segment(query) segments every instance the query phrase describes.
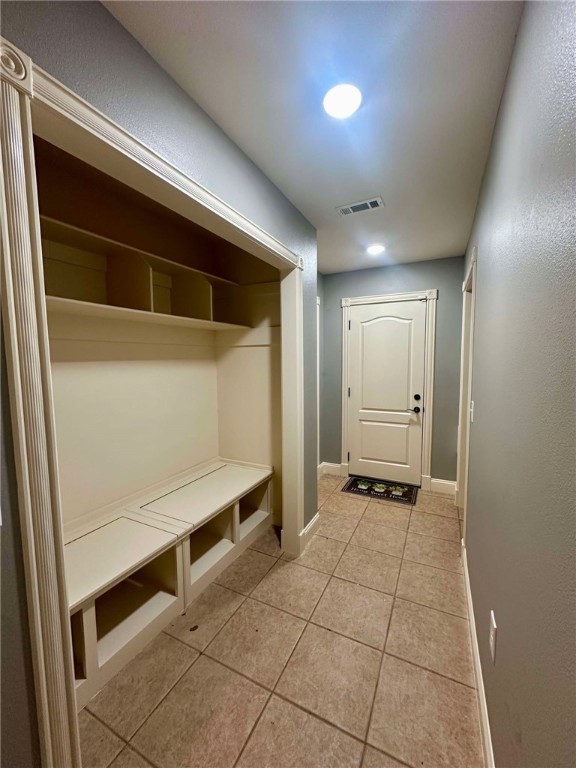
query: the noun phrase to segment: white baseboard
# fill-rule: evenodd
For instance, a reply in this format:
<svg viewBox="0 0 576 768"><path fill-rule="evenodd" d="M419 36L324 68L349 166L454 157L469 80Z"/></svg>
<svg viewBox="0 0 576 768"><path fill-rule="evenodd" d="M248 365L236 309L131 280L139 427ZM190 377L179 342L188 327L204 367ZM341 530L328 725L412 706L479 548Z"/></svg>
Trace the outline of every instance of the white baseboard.
<svg viewBox="0 0 576 768"><path fill-rule="evenodd" d="M465 581L466 598L468 611L471 642L480 718L480 726L485 768L495 768L495 764L491 736L482 670L477 637L468 569L466 548L462 545L462 557Z"/></svg>
<svg viewBox="0 0 576 768"><path fill-rule="evenodd" d="M456 483L457 482L431 478L431 493L436 493L441 495L450 496L455 499L456 491Z"/></svg>
<svg viewBox="0 0 576 768"><path fill-rule="evenodd" d="M456 481L450 481L432 478L423 474L421 484L421 490L425 492L448 496L455 498L456 494Z"/></svg>
<svg viewBox="0 0 576 768"><path fill-rule="evenodd" d="M347 465L338 464L323 462L318 465L318 476L326 474L331 474L341 476L347 476Z"/></svg>
<svg viewBox="0 0 576 768"><path fill-rule="evenodd" d="M299 535L300 545L300 554L302 553L312 537L318 528L320 524L320 519L318 511L308 524L301 532Z"/></svg>

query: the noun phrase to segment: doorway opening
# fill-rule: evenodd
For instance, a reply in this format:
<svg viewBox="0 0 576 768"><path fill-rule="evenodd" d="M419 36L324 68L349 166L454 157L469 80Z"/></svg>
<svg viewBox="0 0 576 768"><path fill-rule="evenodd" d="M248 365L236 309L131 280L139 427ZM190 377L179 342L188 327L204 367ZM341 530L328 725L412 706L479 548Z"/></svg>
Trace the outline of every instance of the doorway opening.
<svg viewBox="0 0 576 768"><path fill-rule="evenodd" d="M463 296L461 362L460 397L458 439L458 451L456 505L463 511L463 532L462 536L464 545L466 540L466 515L469 460L470 430L470 425L473 420L472 379L473 346L474 328L474 319L476 295L476 278L477 248L474 247L470 266L462 286Z"/></svg>
<svg viewBox="0 0 576 768"><path fill-rule="evenodd" d="M433 406L434 360L437 289L425 291L343 299L342 462L343 474L358 475L420 486L424 490L431 490L431 449Z"/></svg>

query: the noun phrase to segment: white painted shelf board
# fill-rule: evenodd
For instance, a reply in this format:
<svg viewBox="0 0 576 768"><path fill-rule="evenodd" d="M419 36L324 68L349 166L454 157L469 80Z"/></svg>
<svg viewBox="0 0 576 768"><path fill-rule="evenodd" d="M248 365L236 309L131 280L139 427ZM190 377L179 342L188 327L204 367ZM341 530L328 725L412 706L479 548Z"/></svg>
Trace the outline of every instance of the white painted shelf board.
<svg viewBox="0 0 576 768"><path fill-rule="evenodd" d="M241 497L266 480L272 475L271 470L265 470L227 464L222 467L161 497L152 500L142 505L143 509L171 518L183 521L194 527L201 525L224 508L229 506Z"/></svg>
<svg viewBox="0 0 576 768"><path fill-rule="evenodd" d="M269 517L269 513L264 510L242 511L241 509L240 522L240 538L242 539L264 520Z"/></svg>
<svg viewBox="0 0 576 768"><path fill-rule="evenodd" d="M102 666L157 618L174 604L178 598L156 586L139 583L130 579L126 579L98 599L96 609L98 634L97 649L99 666Z"/></svg>
<svg viewBox="0 0 576 768"><path fill-rule="evenodd" d="M215 565L229 552L234 548L234 543L228 539L219 537L212 533L206 532L200 528L197 533L193 534L190 541L191 553L190 576L192 583L209 571Z"/></svg>
<svg viewBox="0 0 576 768"><path fill-rule="evenodd" d="M69 606L72 611L148 561L155 555L176 542L176 535L134 520L121 517L67 544L64 549L65 563Z"/></svg>
<svg viewBox="0 0 576 768"><path fill-rule="evenodd" d="M192 329L214 331L235 331L249 329L249 326L244 326L220 322L159 313L143 310L137 310L121 307L52 296L46 296L46 304L48 313L57 314L65 314L98 318L187 328Z"/></svg>
<svg viewBox="0 0 576 768"><path fill-rule="evenodd" d="M201 275L211 282L232 285L239 285L234 281L220 277L196 268L181 264L105 237L46 216L40 215L42 239L53 241L83 250L108 256L131 254L140 255L154 270L173 274L186 272Z"/></svg>

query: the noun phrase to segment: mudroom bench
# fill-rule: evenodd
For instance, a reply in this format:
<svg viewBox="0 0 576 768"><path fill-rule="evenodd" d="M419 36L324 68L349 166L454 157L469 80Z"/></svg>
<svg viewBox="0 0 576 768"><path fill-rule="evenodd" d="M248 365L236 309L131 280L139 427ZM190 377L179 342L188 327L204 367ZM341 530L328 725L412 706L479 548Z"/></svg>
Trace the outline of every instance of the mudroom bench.
<svg viewBox="0 0 576 768"><path fill-rule="evenodd" d="M272 523L271 485L272 469L220 460L214 460L131 497L116 506L93 512L65 528L65 564L74 656L77 703L79 709L159 632L172 620L228 565Z"/></svg>

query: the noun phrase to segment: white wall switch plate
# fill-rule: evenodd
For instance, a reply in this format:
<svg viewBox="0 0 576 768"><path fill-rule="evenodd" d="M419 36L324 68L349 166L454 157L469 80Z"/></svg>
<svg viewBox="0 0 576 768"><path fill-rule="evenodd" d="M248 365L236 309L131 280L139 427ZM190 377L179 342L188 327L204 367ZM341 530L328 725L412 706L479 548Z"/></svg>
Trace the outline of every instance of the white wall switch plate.
<svg viewBox="0 0 576 768"><path fill-rule="evenodd" d="M497 627L495 619L494 611L490 611L490 626L489 641L490 651L493 663L495 663L496 645L496 639Z"/></svg>

